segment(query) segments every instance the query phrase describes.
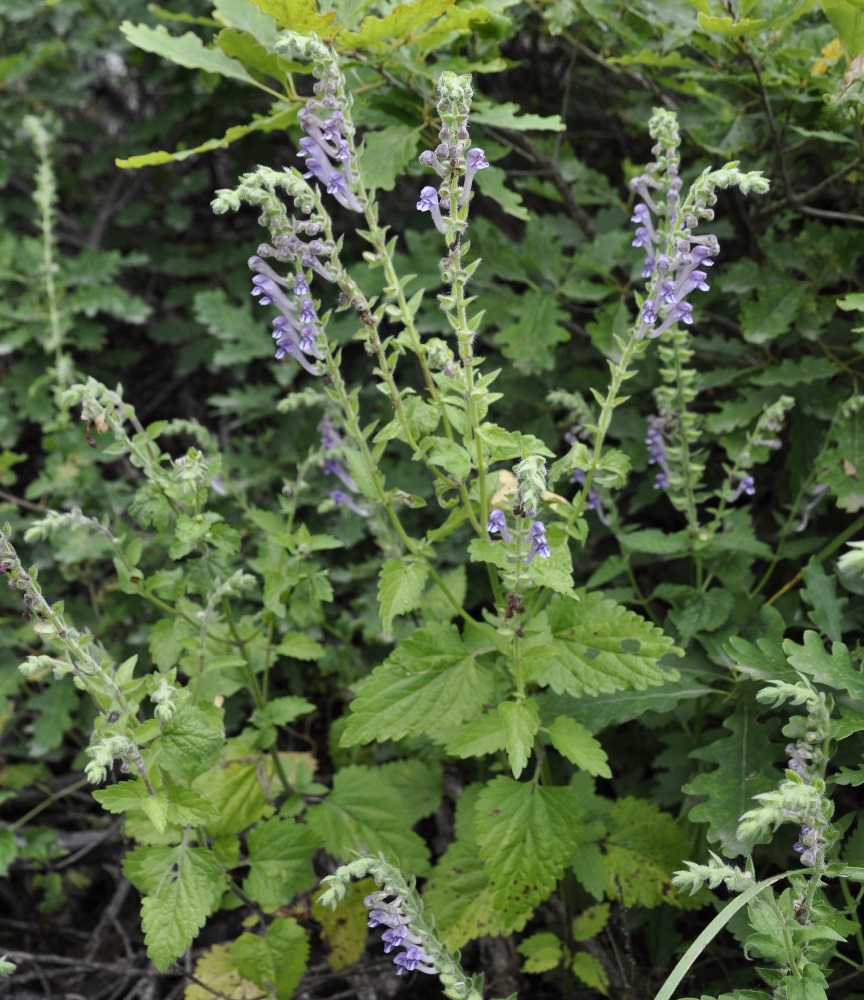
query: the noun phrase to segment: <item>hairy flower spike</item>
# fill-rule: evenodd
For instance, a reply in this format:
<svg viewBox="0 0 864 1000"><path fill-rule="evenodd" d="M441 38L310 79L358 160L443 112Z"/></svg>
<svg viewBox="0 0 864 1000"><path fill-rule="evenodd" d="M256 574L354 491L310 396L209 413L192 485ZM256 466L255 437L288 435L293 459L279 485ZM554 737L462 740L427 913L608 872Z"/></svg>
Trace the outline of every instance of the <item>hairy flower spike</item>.
<svg viewBox="0 0 864 1000"><path fill-rule="evenodd" d="M522 517L532 516L538 509L541 497L546 488L546 470L544 458L524 451L522 459L513 469L517 479L517 491L513 507L514 513Z"/></svg>
<svg viewBox="0 0 864 1000"><path fill-rule="evenodd" d="M306 134L300 142L301 150L298 155L306 159L306 178L314 177L344 207L359 213L363 213L365 197L358 185L357 157L350 111L352 100L335 54L315 36L308 36L292 31L284 31L278 36L275 47L277 55L312 63L312 72L317 81L313 88L314 95L308 99L305 107L298 112L298 122Z"/></svg>

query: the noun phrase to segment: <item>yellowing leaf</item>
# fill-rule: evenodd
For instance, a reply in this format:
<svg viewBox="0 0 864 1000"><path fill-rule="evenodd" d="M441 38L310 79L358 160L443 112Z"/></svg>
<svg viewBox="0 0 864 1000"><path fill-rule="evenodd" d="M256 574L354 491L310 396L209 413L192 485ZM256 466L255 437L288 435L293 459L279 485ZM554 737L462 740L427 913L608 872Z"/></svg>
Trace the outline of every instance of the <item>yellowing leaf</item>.
<svg viewBox="0 0 864 1000"><path fill-rule="evenodd" d="M184 993L184 1000L213 1000L214 994L219 993L229 1000L257 1000L261 994L260 988L242 976L235 967L229 955L231 943L222 943L213 946L202 954L195 965L195 976L201 982L188 985Z"/></svg>
<svg viewBox="0 0 864 1000"><path fill-rule="evenodd" d="M318 13L316 0L253 0L258 9L272 17L281 28L287 28L302 34L314 33L325 40L332 39L340 29L335 19L336 15L332 12L325 14Z"/></svg>
<svg viewBox="0 0 864 1000"><path fill-rule="evenodd" d="M348 885L345 897L335 910L320 904L319 900L326 890L322 886L313 897L312 914L321 926L321 935L328 949L326 960L332 971L338 971L352 964L363 955L368 934L367 919L368 913L363 904L363 898L376 887L372 879L364 879Z"/></svg>
<svg viewBox="0 0 864 1000"><path fill-rule="evenodd" d="M389 14L382 18L372 15L365 17L358 32L341 31L337 40L340 49L351 48L366 49L379 48L394 49L412 33L426 26L428 22L437 17L454 4L457 0L417 0L417 2L400 4Z"/></svg>

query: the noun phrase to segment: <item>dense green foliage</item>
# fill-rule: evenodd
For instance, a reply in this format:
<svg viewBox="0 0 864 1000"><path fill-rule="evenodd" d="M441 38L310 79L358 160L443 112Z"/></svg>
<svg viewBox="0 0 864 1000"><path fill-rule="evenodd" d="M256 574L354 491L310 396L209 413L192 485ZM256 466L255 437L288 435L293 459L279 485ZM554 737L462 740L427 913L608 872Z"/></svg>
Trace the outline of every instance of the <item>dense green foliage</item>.
<svg viewBox="0 0 864 1000"><path fill-rule="evenodd" d="M364 895L387 885L411 915L449 995L821 998L857 994L864 943L856 912L864 872L864 15L856 1L315 4L311 0L213 0L135 10L115 0L0 1L0 949L19 967L12 982L45 976L56 956L79 954L54 931L107 892L92 851L111 852L114 900L137 895L122 956L133 973L151 962L166 997L186 972L185 998L326 995L320 962L347 988L368 944ZM662 189L679 169L682 215L675 225L717 235L710 287L693 298L693 324L646 336L644 257L631 226L641 176ZM275 360L246 264L264 239L275 247L294 214L327 244L326 279L304 262L324 330L312 373ZM283 168L296 159L314 76L349 94L358 213ZM435 180L417 156L437 146L440 114L460 123L463 75L472 74L470 132L489 164L460 206L459 175L446 175L448 213L439 234L417 193ZM403 995L435 995L434 979L410 976ZM353 509L332 496L334 460ZM513 539L486 528L500 510Z"/></svg>

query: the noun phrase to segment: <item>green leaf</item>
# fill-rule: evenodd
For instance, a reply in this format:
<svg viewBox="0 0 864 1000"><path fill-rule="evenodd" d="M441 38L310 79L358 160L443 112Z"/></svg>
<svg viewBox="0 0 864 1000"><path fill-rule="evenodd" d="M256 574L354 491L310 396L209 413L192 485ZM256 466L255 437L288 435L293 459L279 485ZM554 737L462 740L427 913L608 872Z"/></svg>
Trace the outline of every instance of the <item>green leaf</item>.
<svg viewBox="0 0 864 1000"><path fill-rule="evenodd" d="M162 736L154 746L158 764L174 775L185 777L194 777L209 767L224 743L225 737L222 711L213 705L196 706L188 704L180 708L164 727Z"/></svg>
<svg viewBox="0 0 864 1000"><path fill-rule="evenodd" d="M400 4L384 17L371 15L364 18L358 32L340 31L338 38L339 48L358 49L362 51L381 49L388 51L396 49L407 37L425 26L428 22L444 13L457 0L416 0L416 2Z"/></svg>
<svg viewBox="0 0 864 1000"><path fill-rule="evenodd" d="M864 11L859 3L854 0L819 0L819 6L837 33L850 59L854 59L864 51Z"/></svg>
<svg viewBox="0 0 864 1000"><path fill-rule="evenodd" d="M617 800L612 807L609 823L611 830L605 840L606 893L609 899L620 899L622 906L629 908L634 906L655 907L665 902L681 905L682 900L671 884L672 872L681 866L688 856L689 845L680 827L672 816L661 811L657 805L634 797L626 797Z"/></svg>
<svg viewBox="0 0 864 1000"><path fill-rule="evenodd" d="M142 903L142 918L148 955L158 970L164 972L193 942L209 916L215 911L228 884L227 877L211 852L205 848L181 847L138 847L128 854L123 864L124 873L145 896Z"/></svg>
<svg viewBox="0 0 864 1000"><path fill-rule="evenodd" d="M326 40L332 39L341 28L335 20L336 15L331 12L319 14L317 0L253 0L256 7L273 18L279 27L287 28L302 34L314 33Z"/></svg>
<svg viewBox="0 0 864 1000"><path fill-rule="evenodd" d="M394 124L377 131L365 132L360 162L366 188L390 191L395 187L396 178L403 174L406 166L416 158L420 142L420 129L404 124Z"/></svg>
<svg viewBox="0 0 864 1000"><path fill-rule="evenodd" d="M218 811L213 803L193 789L177 785L166 788L167 802L166 815L168 822L179 826L194 825L204 825L218 818Z"/></svg>
<svg viewBox="0 0 864 1000"><path fill-rule="evenodd" d="M820 562L812 559L802 571L802 576L807 586L801 592L802 599L812 608L809 614L810 621L830 640L840 642L843 634L843 615L849 599L837 596L837 578L827 574Z"/></svg>
<svg viewBox="0 0 864 1000"><path fill-rule="evenodd" d="M251 0L213 0L214 17L223 24L240 30L249 34L263 46L272 51L274 46L277 27L273 18L257 9Z"/></svg>
<svg viewBox="0 0 864 1000"><path fill-rule="evenodd" d="M691 757L719 765L715 770L699 774L682 789L687 794L705 798L690 810L690 819L694 822L708 822L708 841L719 841L725 854L730 857L751 851L754 843L738 840L737 833L740 817L751 807L753 796L775 788L779 776L774 766L783 756L782 747L771 743L771 735L776 727L776 721L761 723L757 720L755 709L741 705L724 722L724 726L731 734L691 753Z"/></svg>
<svg viewBox="0 0 864 1000"><path fill-rule="evenodd" d="M241 62L227 56L217 48L206 48L199 37L190 31L178 36L171 35L163 24L154 28L141 24L136 25L124 20L119 29L130 43L145 51L154 53L165 59L190 69L197 69L216 74L258 87L262 86L248 72Z"/></svg>
<svg viewBox="0 0 864 1000"><path fill-rule="evenodd" d="M552 744L556 750L579 768L594 776L609 778L613 777L608 764L608 759L600 744L588 731L584 726L567 716L558 716L548 729Z"/></svg>
<svg viewBox="0 0 864 1000"><path fill-rule="evenodd" d="M338 858L347 858L354 852L365 854L380 852L397 856L405 869L422 876L429 868L428 850L425 841L410 829L420 817L434 811L440 799L440 776L437 770L416 760L395 762L372 768L353 766L343 768L334 775L332 791L323 803L309 808L306 815L308 823L328 852ZM396 780L406 776L411 780L402 785Z"/></svg>
<svg viewBox="0 0 864 1000"><path fill-rule="evenodd" d="M241 975L278 1000L289 1000L294 994L306 969L310 946L310 939L303 927L292 917L277 917L271 922L265 937L248 933L241 934L231 947L231 958Z"/></svg>
<svg viewBox="0 0 864 1000"><path fill-rule="evenodd" d="M819 482L829 486L839 508L854 513L864 508L864 425L864 407L858 407L849 412L839 414L832 428L829 438L829 443L822 455L820 464L823 468L819 475Z"/></svg>
<svg viewBox="0 0 864 1000"><path fill-rule="evenodd" d="M207 833L215 837L243 831L261 819L272 814L273 808L268 799L269 787L266 795L262 782L266 777L259 760L246 760L221 762L196 779L195 786L216 808L219 817L206 824Z"/></svg>
<svg viewBox="0 0 864 1000"><path fill-rule="evenodd" d="M521 373L531 375L550 370L554 369L556 345L567 342L571 336L566 326L569 316L560 306L553 295L544 290L530 289L521 296L517 321L500 329L493 338L495 343Z"/></svg>
<svg viewBox="0 0 864 1000"><path fill-rule="evenodd" d="M296 109L280 109L267 116L256 116L250 123L229 127L220 138L212 138L192 148L177 149L173 152L162 150L115 159L115 166L124 169L137 169L147 166L157 166L172 162L180 162L194 155L227 148L231 144L256 131L269 132L286 128L296 120Z"/></svg>
<svg viewBox="0 0 864 1000"><path fill-rule="evenodd" d="M754 34L766 26L766 19L732 18L728 16L712 16L700 11L697 16L699 25L707 32L718 33L728 38L735 38Z"/></svg>
<svg viewBox="0 0 864 1000"><path fill-rule="evenodd" d="M0 877L6 877L12 864L18 855L18 846L15 833L11 830L5 827L0 829Z"/></svg>
<svg viewBox="0 0 864 1000"><path fill-rule="evenodd" d="M683 555L689 553L692 547L690 539L685 531L666 533L658 529L651 528L626 533L619 536L621 545L626 551L669 556Z"/></svg>
<svg viewBox="0 0 864 1000"><path fill-rule="evenodd" d="M274 817L260 823L249 833L247 842L250 866L249 873L243 883L243 891L260 905L265 912L272 912L289 903L295 895L315 884L315 874L312 867L312 857L320 845L314 833L307 827L294 821Z"/></svg>
<svg viewBox="0 0 864 1000"><path fill-rule="evenodd" d="M606 903L599 903L588 908L576 917L573 922L572 934L575 941L580 942L589 940L597 935L607 926L610 914L610 905Z"/></svg>
<svg viewBox="0 0 864 1000"><path fill-rule="evenodd" d="M609 978L605 968L597 957L585 951L578 951L573 957L571 968L575 976L591 990L595 990L604 996L609 996Z"/></svg>
<svg viewBox="0 0 864 1000"><path fill-rule="evenodd" d="M550 694L543 697L541 702L547 715L556 715L563 711L583 724L590 733L598 733L611 725L640 718L647 712L667 713L680 703L713 693L711 688L697 679L685 676L680 680L668 681L660 685L641 691L625 692L617 691L590 697L581 697L574 701L568 697L557 697Z"/></svg>
<svg viewBox="0 0 864 1000"><path fill-rule="evenodd" d="M439 860L424 888L424 902L435 915L436 926L444 941L452 948L460 948L469 940L488 935L496 936L504 933L506 926L496 908L494 891L489 882L476 844L476 804L483 787L477 783L467 787L457 801L455 818L456 840L450 844Z"/></svg>
<svg viewBox="0 0 864 1000"><path fill-rule="evenodd" d="M533 750L533 740L539 728L539 712L536 702L530 699L518 702L508 701L500 703L497 707L505 740L505 747L513 776L517 778L521 775Z"/></svg>
<svg viewBox="0 0 864 1000"><path fill-rule="evenodd" d="M756 288L755 299L744 300L741 307L740 318L742 335L748 343L760 345L768 343L789 331L809 293L805 285L796 277L788 276L780 271L772 269L763 276L767 279Z"/></svg>
<svg viewBox="0 0 864 1000"><path fill-rule="evenodd" d="M510 102L493 102L481 96L472 101L471 120L498 128L505 128L518 131L564 131L566 126L559 115L545 116L523 112L517 104Z"/></svg>
<svg viewBox="0 0 864 1000"><path fill-rule="evenodd" d="M408 638L402 641L384 663L374 669L351 705L351 713L340 740L342 747L375 740L394 739L434 732L441 727L447 727L477 715L494 690L494 677L491 670L478 664L473 653L464 643L455 625L439 623L417 630Z"/></svg>
<svg viewBox="0 0 864 1000"><path fill-rule="evenodd" d="M522 929L533 914L536 907L548 897L573 855L580 841L581 815L579 804L568 788L538 786L533 783L520 783L508 777L497 777L479 794L476 815L477 842L500 918L510 932Z"/></svg>
<svg viewBox="0 0 864 1000"><path fill-rule="evenodd" d="M444 743L447 753L460 758L478 757L504 750L506 739L501 714L497 710L480 716L441 732L435 740Z"/></svg>
<svg viewBox="0 0 864 1000"><path fill-rule="evenodd" d="M542 932L531 935L517 944L517 951L525 957L522 967L524 973L538 974L549 971L559 966L564 958L564 947L557 935L549 932Z"/></svg>
<svg viewBox="0 0 864 1000"><path fill-rule="evenodd" d="M540 685L550 687L557 693L565 692L573 696L642 689L677 677L677 672L660 667L659 660L669 652L680 653L669 638L646 620L595 592L577 602L562 596L554 596L548 606L548 620L553 639L547 645L526 651L523 661L527 676Z"/></svg>
<svg viewBox="0 0 864 1000"><path fill-rule="evenodd" d="M832 642L830 655L818 634L811 630L804 632L804 643L800 645L791 640L784 640L783 649L791 666L802 673L811 677L818 682L847 693L855 700L864 700L864 672L854 669L848 648L843 642Z"/></svg>
<svg viewBox="0 0 864 1000"><path fill-rule="evenodd" d="M422 594L429 574L429 563L425 560L410 561L399 559L390 559L385 562L380 572L378 587L378 594L382 626L385 632L392 632L394 617L415 609L420 606Z"/></svg>

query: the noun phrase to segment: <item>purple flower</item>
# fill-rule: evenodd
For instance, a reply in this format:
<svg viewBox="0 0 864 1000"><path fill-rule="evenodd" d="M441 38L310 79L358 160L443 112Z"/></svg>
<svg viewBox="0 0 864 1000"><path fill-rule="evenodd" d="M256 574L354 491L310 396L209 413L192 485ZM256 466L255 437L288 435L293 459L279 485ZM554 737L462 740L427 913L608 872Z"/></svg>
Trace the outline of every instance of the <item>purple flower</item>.
<svg viewBox="0 0 864 1000"><path fill-rule="evenodd" d="M351 496L343 491L338 489L330 492L329 497L338 506L345 506L359 516L364 517L370 517L369 511L355 502ZM375 926L375 924L370 923L369 926ZM395 924L389 924L389 926L395 926Z"/></svg>
<svg viewBox="0 0 864 1000"><path fill-rule="evenodd" d="M354 492L358 492L358 486L342 463L337 460L330 458L324 460L322 468L324 475L334 475L341 480L348 490Z"/></svg>
<svg viewBox="0 0 864 1000"><path fill-rule="evenodd" d="M334 110L330 118L323 120L313 113L308 107L298 112L298 120L307 135L299 141L300 149L298 156L306 158L307 171L303 176L307 178L314 176L341 205L354 211L363 212L350 187L354 182L350 163L351 157L351 147L344 135L344 115L338 109ZM331 161L336 159L342 166L342 170L337 170Z"/></svg>
<svg viewBox="0 0 864 1000"><path fill-rule="evenodd" d="M401 947L410 933L406 924L401 924L395 927L391 927L382 934L382 941L384 945L385 954L389 953L395 948Z"/></svg>
<svg viewBox="0 0 864 1000"><path fill-rule="evenodd" d="M433 959L419 945L411 945L407 950L396 955L394 962L397 966L397 976L409 972L418 971L429 974L435 974L436 970L433 963Z"/></svg>
<svg viewBox="0 0 864 1000"><path fill-rule="evenodd" d="M644 226L639 226L635 231L635 236L631 243L634 247L647 249L652 247L652 244L649 230Z"/></svg>
<svg viewBox="0 0 864 1000"><path fill-rule="evenodd" d="M609 523L603 507L598 493L592 487L588 493L586 507L590 510L594 510L597 514L600 521L605 524ZM580 469L575 469L571 475L570 481L584 486L586 479L586 473Z"/></svg>
<svg viewBox="0 0 864 1000"><path fill-rule="evenodd" d="M661 427L662 419L656 416L648 417L649 428L645 440L649 448L649 464L659 465L661 471L655 476L654 489L663 489L668 487L671 472L668 462L665 440Z"/></svg>
<svg viewBox="0 0 864 1000"><path fill-rule="evenodd" d="M655 310L655 304L653 300L648 299L643 303L642 310L642 319L643 325L652 326L657 322L658 318L657 312Z"/></svg>
<svg viewBox="0 0 864 1000"><path fill-rule="evenodd" d="M421 191L420 198L416 204L416 208L420 211L429 211L436 227L442 234L446 232L445 225L441 213L439 203L438 193L434 187L430 186L425 186Z"/></svg>
<svg viewBox="0 0 864 1000"><path fill-rule="evenodd" d="M748 474L735 474L735 478L738 478L738 483L729 497L728 502L735 502L743 494L750 496L755 495L756 491L755 481L752 475ZM794 750L794 745L790 745Z"/></svg>
<svg viewBox="0 0 864 1000"><path fill-rule="evenodd" d="M531 526L529 533L531 540L531 548L525 560L525 565L530 565L535 556L548 559L551 555L551 550L547 542L545 526L542 521L534 521Z"/></svg>
<svg viewBox="0 0 864 1000"><path fill-rule="evenodd" d="M475 174L478 170L487 168L491 165L486 161L484 150L478 147L474 147L467 152L466 161L466 167L464 176L462 189L459 200L459 205L465 205L469 199Z"/></svg>
<svg viewBox="0 0 864 1000"><path fill-rule="evenodd" d="M490 534L500 533L505 542L512 542L512 537L507 527L505 515L503 511L499 509L494 509L490 512L485 530Z"/></svg>
<svg viewBox="0 0 864 1000"><path fill-rule="evenodd" d="M319 423L317 428L322 446L325 450L334 450L340 447L343 443L343 439L329 417L326 414Z"/></svg>
<svg viewBox="0 0 864 1000"><path fill-rule="evenodd" d="M666 279L660 284L661 297L662 301L666 304L672 305L676 304L677 300L675 285L673 281Z"/></svg>

